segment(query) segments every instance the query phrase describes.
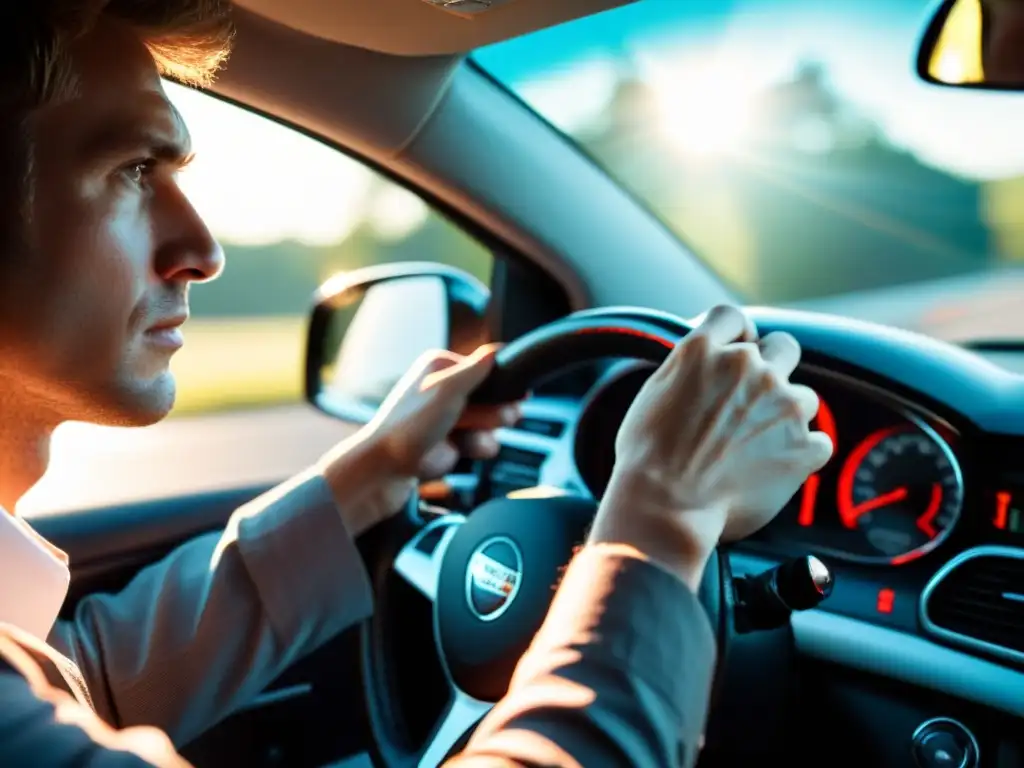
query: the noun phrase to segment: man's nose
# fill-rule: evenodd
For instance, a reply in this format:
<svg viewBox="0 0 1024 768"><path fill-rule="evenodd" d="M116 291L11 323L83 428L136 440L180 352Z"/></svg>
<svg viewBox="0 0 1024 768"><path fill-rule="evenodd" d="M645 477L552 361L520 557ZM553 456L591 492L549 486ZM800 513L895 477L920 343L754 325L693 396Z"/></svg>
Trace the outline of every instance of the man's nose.
<svg viewBox="0 0 1024 768"><path fill-rule="evenodd" d="M159 240L156 251L155 268L158 277L167 281L190 282L204 282L216 278L223 270L225 262L224 252L199 214L180 190L175 187L161 206L160 221L155 223Z"/></svg>

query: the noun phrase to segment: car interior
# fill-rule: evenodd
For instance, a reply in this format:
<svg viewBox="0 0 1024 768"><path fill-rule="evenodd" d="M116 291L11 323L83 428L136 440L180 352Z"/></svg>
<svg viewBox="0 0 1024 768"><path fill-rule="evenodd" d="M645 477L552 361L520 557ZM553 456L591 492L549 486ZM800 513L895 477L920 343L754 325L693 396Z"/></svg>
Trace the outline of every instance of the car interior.
<svg viewBox="0 0 1024 768"><path fill-rule="evenodd" d="M211 487L193 481L204 469L177 464L163 487L64 504L30 517L35 528L71 555L73 578L67 615L84 595L117 589L185 539L223 527L233 510L287 477L371 417L388 389L422 349L439 346L465 353L487 339L505 342L494 374L475 396L485 402L525 397L521 421L500 433L501 451L493 461L462 463L448 479L426 484L405 514L359 541L377 596L376 616L303 659L254 700L181 750L196 766L435 766L461 745L507 684L514 663L544 616L551 585L583 536L610 477L617 426L652 369L712 305L745 303L760 332L789 331L805 350L795 377L822 397L815 426L832 437L837 453L768 527L749 539L720 549L700 592L719 639L720 657L701 766L743 765L756 758L789 765L1008 767L1024 765L1024 352L1013 336L951 339L847 308L853 303L750 302L635 190L592 158L527 96L510 87L474 52L509 43L518 57L566 39L583 24L615 26L618 13L673 13L679 0L237 0L237 48L209 95L316 142L412 193L489 257L486 276L423 250L333 276L308 297L293 377L320 420L276 424L255 447L244 425L257 411L237 411L238 428L186 448L218 465L258 449L262 467ZM481 622L465 582L477 545L498 536L521 548L522 589L500 620ZM942 25L962 17L948 0L932 7L906 2L919 34L904 40L904 67L939 97L958 98L954 84L983 89L978 79L937 77L935 47L950 43ZM723 14L750 5L765 25L779 2L721 3ZM881 292L878 299L902 311L918 298ZM862 254L865 271L899 270ZM729 227L729 221L700 214L706 227ZM1019 316L1019 305L996 313Z"/></svg>

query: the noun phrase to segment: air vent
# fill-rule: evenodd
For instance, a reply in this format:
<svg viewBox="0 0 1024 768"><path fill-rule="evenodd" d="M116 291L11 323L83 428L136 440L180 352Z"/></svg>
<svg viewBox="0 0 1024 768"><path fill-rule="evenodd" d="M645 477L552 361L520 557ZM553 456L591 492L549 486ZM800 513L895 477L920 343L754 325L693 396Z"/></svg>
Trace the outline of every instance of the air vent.
<svg viewBox="0 0 1024 768"><path fill-rule="evenodd" d="M922 595L922 622L929 633L954 643L1024 663L1024 550L999 547L980 547L966 552L954 559L937 573Z"/></svg>
<svg viewBox="0 0 1024 768"><path fill-rule="evenodd" d="M541 467L547 458L547 454L505 446L500 451L493 463L489 475L489 491L492 498L506 495L513 491L538 485Z"/></svg>
<svg viewBox="0 0 1024 768"><path fill-rule="evenodd" d="M515 424L514 429L525 432L555 438L559 437L563 434L565 427L564 422L536 417L523 417Z"/></svg>

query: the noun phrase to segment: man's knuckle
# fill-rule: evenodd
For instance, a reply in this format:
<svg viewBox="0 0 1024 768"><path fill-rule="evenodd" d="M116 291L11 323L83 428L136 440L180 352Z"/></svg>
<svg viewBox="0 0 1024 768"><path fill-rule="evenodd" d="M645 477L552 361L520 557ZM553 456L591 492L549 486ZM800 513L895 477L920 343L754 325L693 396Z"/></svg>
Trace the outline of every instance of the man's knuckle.
<svg viewBox="0 0 1024 768"><path fill-rule="evenodd" d="M743 318L742 312L735 306L730 304L717 304L709 312L709 317L713 317L716 319L726 319L734 316Z"/></svg>
<svg viewBox="0 0 1024 768"><path fill-rule="evenodd" d="M725 349L722 353L723 361L729 370L741 374L753 374L760 371L762 360L757 350L750 344L735 344Z"/></svg>
<svg viewBox="0 0 1024 768"><path fill-rule="evenodd" d="M729 309L729 305L725 304L718 304L711 307L707 314L707 319L715 319L722 316Z"/></svg>
<svg viewBox="0 0 1024 768"><path fill-rule="evenodd" d="M777 372L769 368L760 369L756 374L756 382L755 387L759 394L768 395L780 391L782 383L781 378Z"/></svg>
<svg viewBox="0 0 1024 768"><path fill-rule="evenodd" d="M789 349L800 350L800 345L795 336L785 331L776 331L769 334L766 339L771 339L772 343Z"/></svg>
<svg viewBox="0 0 1024 768"><path fill-rule="evenodd" d="M708 337L705 333L693 333L681 342L685 347L685 352L701 356L706 355L710 348L710 341Z"/></svg>
<svg viewBox="0 0 1024 768"><path fill-rule="evenodd" d="M782 412L787 419L797 421L803 424L803 409L798 399L791 397L784 397L782 401Z"/></svg>

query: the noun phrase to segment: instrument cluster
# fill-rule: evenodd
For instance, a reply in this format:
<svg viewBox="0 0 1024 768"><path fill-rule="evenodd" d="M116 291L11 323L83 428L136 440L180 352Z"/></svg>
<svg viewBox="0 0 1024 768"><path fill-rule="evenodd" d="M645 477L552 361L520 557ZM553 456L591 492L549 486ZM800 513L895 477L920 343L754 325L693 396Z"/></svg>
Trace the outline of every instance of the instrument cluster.
<svg viewBox="0 0 1024 768"><path fill-rule="evenodd" d="M812 476L773 522L757 537L758 541L788 546L801 545L834 558L870 564L902 565L935 550L953 531L964 507L964 484L957 452L958 435L949 425L879 393L828 374L803 371L793 378L817 391L822 402L813 427L829 435L836 449L832 460L818 473Z"/></svg>
<svg viewBox="0 0 1024 768"><path fill-rule="evenodd" d="M957 452L959 435L949 424L882 391L829 372L808 368L799 370L792 379L817 391L822 403L813 427L829 435L836 449L831 462L807 482L773 522L750 541L750 545L787 552L813 551L835 559L872 565L897 565L913 561L936 548L955 530L964 506L964 484ZM577 427L575 447L577 467L584 481L597 498L605 491L614 459L614 437L624 414L650 372L650 367L637 366L601 385L586 403Z"/></svg>

